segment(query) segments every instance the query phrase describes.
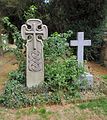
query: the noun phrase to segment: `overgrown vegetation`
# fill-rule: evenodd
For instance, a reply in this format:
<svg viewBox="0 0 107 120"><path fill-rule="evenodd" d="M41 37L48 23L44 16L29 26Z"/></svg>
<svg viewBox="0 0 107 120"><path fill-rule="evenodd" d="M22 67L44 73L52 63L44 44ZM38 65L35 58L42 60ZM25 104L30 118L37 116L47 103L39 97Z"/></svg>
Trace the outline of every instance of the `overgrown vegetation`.
<svg viewBox="0 0 107 120"><path fill-rule="evenodd" d="M12 39L15 41L12 43L15 43L18 49L21 49L23 46L24 41L22 40L20 32L16 26L11 23L8 17L4 17L2 20L5 28L7 32L8 38L8 39ZM11 38L8 37L11 36Z"/></svg>
<svg viewBox="0 0 107 120"><path fill-rule="evenodd" d="M40 18L43 22L43 23L47 25L49 29L49 34L58 31L56 32L62 33L69 30L73 30L74 34L71 38L75 40L77 35L76 35L78 31L82 31L85 32L85 39L91 39L92 41L92 47L89 48L85 50L85 58L90 60L94 60L98 61L100 57L101 47L103 43L102 41L103 39L103 30L105 26L104 22L106 14L106 4L107 4L106 0L93 0L95 1L87 0L88 1L80 0L66 0L68 1L60 0L51 0L48 5L44 3L44 0L24 0L26 1L21 0L17 0L17 2L14 0L2 0L1 3L1 15L7 15L10 19L10 21L18 27L19 30L21 26L21 25L26 22L26 19L33 18ZM14 12L14 13L12 12L13 10Z"/></svg>
<svg viewBox="0 0 107 120"><path fill-rule="evenodd" d="M69 49L67 45L66 46L67 40L67 38L71 36L72 35L72 31L68 31L67 33L60 34L56 33L52 34L48 39L48 40L44 42L45 65L45 81L42 85L36 86L33 88L29 89L25 87L25 69L26 63L25 65L24 58L25 58L22 52L20 51L14 51L17 57L17 59L19 62L19 69L9 74L9 80L3 93L1 96L0 101L4 106L11 107L17 107L33 105L40 104L57 104L62 103L63 100L73 99L75 97L79 97L80 88L80 84L78 79L81 73L82 75L84 71L84 70L77 65L76 57L72 55L73 53L72 49Z"/></svg>
<svg viewBox="0 0 107 120"><path fill-rule="evenodd" d="M93 0L95 1L88 0L84 1L86 0L52 0L50 3L49 10L51 10L50 14L50 18L52 22L51 32L52 31L56 31L63 32L67 30L72 29L74 33L74 34L72 37L72 39L76 39L77 35L77 32L81 31L85 32L85 39L91 39L92 41L92 47L88 48L86 48L85 53L85 55L86 59L98 61L100 57L101 48L103 43L102 44L103 37L104 21L106 13L105 11L106 5L106 0Z"/></svg>
<svg viewBox="0 0 107 120"><path fill-rule="evenodd" d="M69 39L74 38L75 38L76 34L75 33L79 31L84 31L87 39L91 39L94 40L93 43L92 47L90 50L86 50L87 53L85 57L89 58L90 59L98 59L102 42L101 30L100 32L101 23L104 17L103 10L104 1L102 0L98 2L94 2L94 0L91 4L90 0L86 1L82 0L83 1L69 1L64 5L65 1L54 1L54 0L49 4L44 4L42 0L37 2L39 4L35 5L35 4L28 6L27 10L22 10L21 8L21 12L18 16L22 15L24 17L20 17L22 23L26 21L26 19L33 18L37 17L43 19L44 23L48 23L47 25L51 31L50 34L54 31L65 32L63 31L69 30L67 33L63 33L59 34L56 32L49 37L47 41L44 42L44 46L45 68L45 80L43 84L39 86L35 86L34 88L29 89L25 87L26 74L25 49L24 53L21 49L25 48L25 43L22 39L19 30L21 24L16 26L10 22L10 20L12 21L14 15L6 17L3 18L2 21L8 35L8 37L12 38L15 42L17 49L12 49L11 51L15 53L19 66L18 70L14 71L9 74L9 80L6 86L4 91L0 97L0 103L3 105L11 108L20 107L24 106L24 107L33 105L42 104L60 104L64 101L71 100L76 97L79 97L80 87L81 84L79 80L80 75L84 73L84 69L79 67L77 64L76 58L73 54L74 51L68 47L68 43ZM94 7L97 3L99 5L98 10ZM69 6L71 3L72 7L70 6L73 9L69 9L68 10ZM31 3L35 3L36 2L29 1L31 5ZM74 33L71 31L69 29L73 29ZM9 17L12 18L9 20ZM53 9L51 12L51 8ZM99 14L95 13L99 12ZM85 6L87 5L88 7ZM42 8L43 5L43 10Z"/></svg>

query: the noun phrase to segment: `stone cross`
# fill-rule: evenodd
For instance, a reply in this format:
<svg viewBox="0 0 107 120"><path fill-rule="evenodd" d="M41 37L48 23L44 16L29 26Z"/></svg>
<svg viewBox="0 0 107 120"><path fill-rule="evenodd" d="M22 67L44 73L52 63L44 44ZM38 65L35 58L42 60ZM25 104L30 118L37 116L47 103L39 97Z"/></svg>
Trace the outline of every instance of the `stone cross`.
<svg viewBox="0 0 107 120"><path fill-rule="evenodd" d="M91 40L84 40L84 32L78 32L77 36L77 40L71 40L70 42L70 46L77 46L78 48L77 55L78 65L79 65L83 66L84 60L84 46L91 46Z"/></svg>
<svg viewBox="0 0 107 120"><path fill-rule="evenodd" d="M30 19L28 20L27 20L26 24L22 25L21 30L21 34L23 39L26 40L27 40L26 49L27 47L26 54L27 59L26 62L26 81L27 87L32 87L37 85L43 82L44 80L44 65L43 48L43 44L42 40L46 39L48 36L48 29L46 25L43 25L41 20L37 19Z"/></svg>

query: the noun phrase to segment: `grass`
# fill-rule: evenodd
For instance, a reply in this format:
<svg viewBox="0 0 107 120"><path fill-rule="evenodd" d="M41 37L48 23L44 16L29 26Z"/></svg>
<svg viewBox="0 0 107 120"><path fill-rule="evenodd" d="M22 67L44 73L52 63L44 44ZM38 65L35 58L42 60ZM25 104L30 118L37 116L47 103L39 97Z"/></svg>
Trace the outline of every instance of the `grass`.
<svg viewBox="0 0 107 120"><path fill-rule="evenodd" d="M35 107L34 105L34 107L18 109L8 109L1 107L0 108L0 120L7 120L8 117L9 119L10 120L98 120L96 119L101 120L107 120L107 112L106 107L107 109L107 99L105 98L100 100L99 100L85 103L81 104L77 107L78 106L73 104L66 106L68 105L61 106L59 105L55 106ZM95 114L99 112L102 111L101 114ZM86 109L88 108L89 110Z"/></svg>
<svg viewBox="0 0 107 120"><path fill-rule="evenodd" d="M93 110L97 113L99 113L97 114L101 113L105 115L107 115L107 98L101 98L101 99L89 102L80 104L81 105L78 105L79 108L83 110L84 109L88 109Z"/></svg>
<svg viewBox="0 0 107 120"><path fill-rule="evenodd" d="M38 120L40 119L41 120L49 120L49 118L52 113L51 111L46 110L46 108L42 107L41 108L31 107L32 108L19 110L14 114L16 115L16 119L20 119L18 120L22 119L22 116L26 117L24 116L30 117L32 117L30 118L34 117Z"/></svg>
<svg viewBox="0 0 107 120"><path fill-rule="evenodd" d="M107 82L107 75L102 75L101 78Z"/></svg>

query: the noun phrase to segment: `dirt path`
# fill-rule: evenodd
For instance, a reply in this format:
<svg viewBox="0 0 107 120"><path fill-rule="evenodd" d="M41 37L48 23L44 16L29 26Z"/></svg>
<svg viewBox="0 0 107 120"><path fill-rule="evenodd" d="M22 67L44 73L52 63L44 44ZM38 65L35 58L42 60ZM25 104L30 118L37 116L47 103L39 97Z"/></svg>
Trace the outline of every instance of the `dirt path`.
<svg viewBox="0 0 107 120"><path fill-rule="evenodd" d="M90 71L93 75L101 75L99 76L103 75L107 75L107 68L102 66L101 65L94 62L88 62L88 67Z"/></svg>

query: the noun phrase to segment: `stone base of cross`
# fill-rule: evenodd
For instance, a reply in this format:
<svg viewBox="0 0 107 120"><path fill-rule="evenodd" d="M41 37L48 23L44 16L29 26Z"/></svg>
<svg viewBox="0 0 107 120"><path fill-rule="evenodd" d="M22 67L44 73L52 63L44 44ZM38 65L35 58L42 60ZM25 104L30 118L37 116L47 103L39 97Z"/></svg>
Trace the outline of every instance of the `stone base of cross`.
<svg viewBox="0 0 107 120"><path fill-rule="evenodd" d="M84 62L84 46L91 46L91 40L84 40L84 32L78 32L77 36L77 40L71 40L70 42L70 46L77 46L78 47L77 52L77 58L78 64L80 67L80 64L83 68ZM80 76L80 80L83 81L81 80L86 79L87 81L88 87L93 87L93 75L89 73L84 73L84 74Z"/></svg>

